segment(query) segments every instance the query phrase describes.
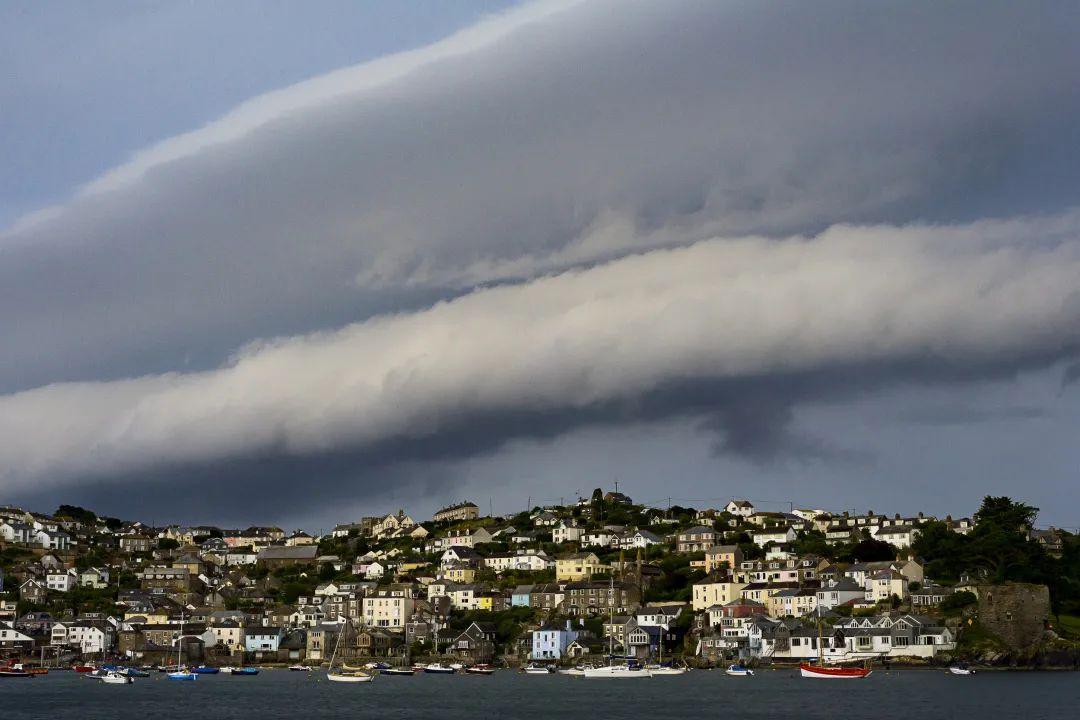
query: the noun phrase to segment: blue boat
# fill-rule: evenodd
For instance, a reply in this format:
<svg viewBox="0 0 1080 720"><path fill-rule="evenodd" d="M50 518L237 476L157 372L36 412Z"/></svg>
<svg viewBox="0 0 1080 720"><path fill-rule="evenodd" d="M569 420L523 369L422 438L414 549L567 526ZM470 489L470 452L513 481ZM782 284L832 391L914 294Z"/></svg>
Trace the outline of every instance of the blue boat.
<svg viewBox="0 0 1080 720"><path fill-rule="evenodd" d="M245 667L235 668L237 667L230 667L225 669L225 673L235 676L251 676L258 675L259 671L257 668Z"/></svg>
<svg viewBox="0 0 1080 720"><path fill-rule="evenodd" d="M192 672L177 671L179 672L171 672L166 675L169 680L186 681L193 681L197 679L197 674Z"/></svg>
<svg viewBox="0 0 1080 720"><path fill-rule="evenodd" d="M133 678L136 677L142 678L149 677L149 673L141 669L130 667L119 669L120 674Z"/></svg>
<svg viewBox="0 0 1080 720"><path fill-rule="evenodd" d="M194 669L194 673L201 674L206 674L210 675L219 673L220 669L216 667L204 666L199 666Z"/></svg>

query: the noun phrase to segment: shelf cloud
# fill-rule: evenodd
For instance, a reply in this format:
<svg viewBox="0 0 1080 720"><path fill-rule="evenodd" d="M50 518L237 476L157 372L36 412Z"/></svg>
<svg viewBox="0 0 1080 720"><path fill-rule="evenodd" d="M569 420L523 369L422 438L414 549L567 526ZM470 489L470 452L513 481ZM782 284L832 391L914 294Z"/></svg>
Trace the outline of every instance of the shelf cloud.
<svg viewBox="0 0 1080 720"><path fill-rule="evenodd" d="M165 468L210 468L271 457L379 466L488 451L513 438L554 437L577 426L697 416L719 436L718 450L760 460L785 451L829 454L829 448L787 432L792 407L811 398L841 398L895 382L962 382L1075 360L1080 323L1080 175L1080 95L1072 91L1080 61L1080 15L1066 3L977 3L866 5L852 2L599 2L536 2L489 18L437 44L338 71L250 100L214 123L153 145L79 190L67 202L25 218L0 234L0 487L20 491L153 474ZM200 473L211 486L226 474Z"/></svg>
<svg viewBox="0 0 1080 720"><path fill-rule="evenodd" d="M128 475L160 465L216 462L269 453L316 455L337 449L378 453L392 444L406 461L426 442L481 426L490 443L529 433L520 424L492 422L492 418L582 412L618 406L622 417L634 417L634 405L687 382L735 382L843 371L851 367L945 367L961 374L1004 365L1016 368L1071 357L1080 341L1080 211L1051 217L981 222L963 225L837 226L814 237L713 239L682 248L658 250L526 282L478 290L419 311L378 316L337 330L251 343L219 369L116 381L57 384L0 398L0 434L21 439L0 449L5 485L95 475ZM711 410L727 414L740 409L720 403Z"/></svg>

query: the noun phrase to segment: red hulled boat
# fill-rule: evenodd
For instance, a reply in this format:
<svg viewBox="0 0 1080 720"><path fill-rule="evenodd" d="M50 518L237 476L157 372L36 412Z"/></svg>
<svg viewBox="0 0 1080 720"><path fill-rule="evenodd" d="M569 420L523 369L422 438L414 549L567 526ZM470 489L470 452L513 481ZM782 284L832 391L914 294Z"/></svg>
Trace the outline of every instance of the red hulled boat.
<svg viewBox="0 0 1080 720"><path fill-rule="evenodd" d="M817 665L803 662L800 666L801 677L806 677L836 679L852 679L865 678L871 674L872 670L867 668Z"/></svg>

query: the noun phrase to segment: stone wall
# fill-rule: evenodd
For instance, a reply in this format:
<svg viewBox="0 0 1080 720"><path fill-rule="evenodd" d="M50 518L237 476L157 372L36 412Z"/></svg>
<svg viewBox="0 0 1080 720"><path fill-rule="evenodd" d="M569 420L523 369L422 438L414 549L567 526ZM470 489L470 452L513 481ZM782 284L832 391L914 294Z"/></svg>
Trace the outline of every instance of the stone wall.
<svg viewBox="0 0 1080 720"><path fill-rule="evenodd" d="M1040 641L1044 634L1050 614L1049 589L1044 585L1013 583L980 585L978 589L978 621L988 630L1001 638L1011 650L1025 650Z"/></svg>

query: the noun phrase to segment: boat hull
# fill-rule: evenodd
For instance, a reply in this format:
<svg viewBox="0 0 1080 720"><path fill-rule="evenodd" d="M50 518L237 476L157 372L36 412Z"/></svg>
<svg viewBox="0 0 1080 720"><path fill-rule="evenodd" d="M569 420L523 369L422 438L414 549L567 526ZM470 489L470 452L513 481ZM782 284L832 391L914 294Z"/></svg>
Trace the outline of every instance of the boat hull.
<svg viewBox="0 0 1080 720"><path fill-rule="evenodd" d="M100 681L105 684L133 684L133 679L129 676L118 673L111 673L100 678Z"/></svg>
<svg viewBox="0 0 1080 720"><path fill-rule="evenodd" d="M829 667L812 665L804 663L800 665L800 672L802 677L816 678L821 679L861 679L872 675L872 670L864 668Z"/></svg>
<svg viewBox="0 0 1080 720"><path fill-rule="evenodd" d="M380 670L380 674L394 676L413 676L416 671L412 669L402 668L389 668Z"/></svg>
<svg viewBox="0 0 1080 720"><path fill-rule="evenodd" d="M374 675L364 675L360 674L352 675L337 674L333 673L327 673L327 680L340 683L359 683L372 682L374 678Z"/></svg>
<svg viewBox="0 0 1080 720"><path fill-rule="evenodd" d="M652 677L651 671L643 669L637 670L629 668L625 666L605 666L605 667L589 669L584 671L583 677L593 679L635 679L648 678Z"/></svg>
<svg viewBox="0 0 1080 720"><path fill-rule="evenodd" d="M197 679L198 675L196 673L175 672L166 674L169 680L180 681L193 681Z"/></svg>

